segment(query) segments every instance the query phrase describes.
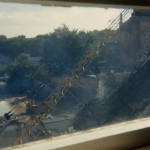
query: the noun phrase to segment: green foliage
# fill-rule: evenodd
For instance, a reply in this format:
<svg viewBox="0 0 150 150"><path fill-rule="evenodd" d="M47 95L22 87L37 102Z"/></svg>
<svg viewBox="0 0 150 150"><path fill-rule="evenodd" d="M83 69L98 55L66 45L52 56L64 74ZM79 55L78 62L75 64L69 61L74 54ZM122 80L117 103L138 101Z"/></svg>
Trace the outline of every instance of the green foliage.
<svg viewBox="0 0 150 150"><path fill-rule="evenodd" d="M92 31L88 32L73 30L69 30L67 26L63 25L62 27L55 29L53 33L44 35L39 35L34 38L26 38L25 36L21 36L10 38L8 38L2 35L0 37L0 54L4 55L9 57L14 62L6 66L6 72L0 66L0 74L7 73L8 77L7 85L12 92L24 93L32 87L33 82L46 79L52 76L63 76L67 74L74 66L78 62L85 52L94 50L99 48L94 48L100 43L105 44L106 36L109 41L113 37L108 37L109 30L105 31ZM100 72L99 66L101 66L101 62L103 61L104 51L101 51L100 55L96 58L85 73L86 74L94 74ZM41 59L39 66L33 66L29 56L34 57L40 57Z"/></svg>
<svg viewBox="0 0 150 150"><path fill-rule="evenodd" d="M25 38L25 36L20 36L12 38L7 39L6 37L6 39L2 36L0 36L0 53L3 53L1 54L9 56L14 59L19 55L22 53L27 53L31 55L32 56L40 56L42 54L44 38L42 40L42 37L32 38L28 38L30 39Z"/></svg>
<svg viewBox="0 0 150 150"><path fill-rule="evenodd" d="M3 36L4 35L0 36L0 52L1 54L9 56L12 60L16 60L18 59L18 55L22 54L20 53L28 54L33 57L35 56L42 57L41 62L44 67L51 75L55 75L60 76L64 74L67 74L69 71L77 62L87 50L89 50L100 42L103 43L106 41L106 37L109 41L113 37L108 37L108 32L110 32L109 30L97 31L98 30L87 32L82 31L78 32L77 30L69 30L67 26L63 25L63 26L56 29L55 29L53 33L44 35L39 35L34 38L27 38L24 36L20 36L12 38L7 39L7 37ZM87 73L91 73L96 71L98 70L96 66L100 65L99 59L96 59L93 64L87 72ZM19 64L25 65L24 64L26 63L22 61L21 57ZM116 31L111 31L114 32Z"/></svg>
<svg viewBox="0 0 150 150"><path fill-rule="evenodd" d="M82 32L79 32L78 34L77 30L70 31L66 26L64 26L61 28L56 29L54 33L50 35L49 36L44 45L44 50L42 58L42 62L47 68L49 72L50 73L57 76L60 76L64 74L67 74L68 72L77 62L87 50L89 46L93 41L93 39L88 36L86 38L86 33Z"/></svg>
<svg viewBox="0 0 150 150"><path fill-rule="evenodd" d="M0 65L0 76L4 76L5 70L5 68L4 67Z"/></svg>
<svg viewBox="0 0 150 150"><path fill-rule="evenodd" d="M8 77L7 84L8 87L10 92L13 93L17 93L21 94L26 92L32 88L32 86L33 82L31 77L32 75L32 67L31 62L29 58L30 56L26 54L20 54L17 58L15 63L14 63L8 65L6 70L7 70Z"/></svg>
<svg viewBox="0 0 150 150"><path fill-rule="evenodd" d="M30 55L29 54L25 54L24 53L20 54L18 57L17 55L16 62L16 63L18 66L25 67L31 64Z"/></svg>

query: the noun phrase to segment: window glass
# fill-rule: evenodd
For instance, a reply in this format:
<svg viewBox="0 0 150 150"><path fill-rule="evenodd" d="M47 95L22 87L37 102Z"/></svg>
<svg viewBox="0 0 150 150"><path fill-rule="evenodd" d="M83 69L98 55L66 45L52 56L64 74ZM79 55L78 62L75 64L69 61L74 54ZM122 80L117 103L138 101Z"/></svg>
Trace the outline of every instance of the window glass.
<svg viewBox="0 0 150 150"><path fill-rule="evenodd" d="M150 41L149 37L150 25L150 11L143 10L93 7L59 7L4 3L0 3L0 104L0 148L4 147L62 135L93 128L146 117L150 116L150 93L150 63L149 59L150 53Z"/></svg>

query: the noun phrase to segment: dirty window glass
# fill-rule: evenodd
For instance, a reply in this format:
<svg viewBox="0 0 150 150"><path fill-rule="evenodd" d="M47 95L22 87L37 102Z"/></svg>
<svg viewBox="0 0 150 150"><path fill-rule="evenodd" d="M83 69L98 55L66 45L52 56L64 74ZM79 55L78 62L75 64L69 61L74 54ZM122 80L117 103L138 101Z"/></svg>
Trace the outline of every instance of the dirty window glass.
<svg viewBox="0 0 150 150"><path fill-rule="evenodd" d="M0 104L0 148L5 147L60 135L67 134L102 126L149 116L150 112L149 107L150 67L149 55L150 57L150 41L149 37L150 31L150 12L145 10L111 8L89 7L49 7L37 5L29 5L5 3L0 3Z"/></svg>

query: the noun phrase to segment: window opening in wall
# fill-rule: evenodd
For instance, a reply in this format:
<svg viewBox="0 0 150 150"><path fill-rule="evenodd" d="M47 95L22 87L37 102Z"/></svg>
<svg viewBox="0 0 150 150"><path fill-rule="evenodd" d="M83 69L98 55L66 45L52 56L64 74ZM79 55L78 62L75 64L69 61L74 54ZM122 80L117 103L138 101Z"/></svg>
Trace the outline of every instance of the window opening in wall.
<svg viewBox="0 0 150 150"><path fill-rule="evenodd" d="M4 147L38 140L71 133L134 119L147 117L150 113L149 107L150 101L149 97L150 87L149 79L150 77L147 73L150 67L149 56L149 34L150 20L149 11L144 10L111 8L91 7L48 7L36 5L29 5L5 3L0 3L0 25L2 29L0 34L0 130L0 147ZM144 36L139 35L141 30L146 32ZM146 43L144 46L143 42L146 38ZM141 52L139 54L139 47Z"/></svg>

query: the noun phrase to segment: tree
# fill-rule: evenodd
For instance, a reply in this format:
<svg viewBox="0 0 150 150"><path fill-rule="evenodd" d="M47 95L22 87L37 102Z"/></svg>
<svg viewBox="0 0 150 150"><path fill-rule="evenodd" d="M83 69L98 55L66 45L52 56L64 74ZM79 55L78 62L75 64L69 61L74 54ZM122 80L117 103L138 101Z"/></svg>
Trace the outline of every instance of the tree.
<svg viewBox="0 0 150 150"><path fill-rule="evenodd" d="M21 53L21 54L17 56L16 61L17 66L24 67L29 66L31 63L30 55L28 54Z"/></svg>
<svg viewBox="0 0 150 150"><path fill-rule="evenodd" d="M44 51L42 57L42 62L47 68L52 75L61 76L68 73L68 72L75 64L83 54L86 50L85 46L82 42L81 37L76 30L71 31L64 25L63 27L55 29L54 33L50 35L44 44Z"/></svg>
<svg viewBox="0 0 150 150"><path fill-rule="evenodd" d="M0 41L3 42L7 40L7 37L4 35L0 35Z"/></svg>
<svg viewBox="0 0 150 150"><path fill-rule="evenodd" d="M5 72L5 71L4 67L0 65L0 76L3 76Z"/></svg>
<svg viewBox="0 0 150 150"><path fill-rule="evenodd" d="M23 94L27 92L29 89L30 91L33 85L33 81L31 77L32 75L32 67L31 62L29 58L30 56L27 54L20 54L17 58L15 63L11 64L7 66L7 72L9 79L8 77L7 84L8 88L11 93L19 94Z"/></svg>

